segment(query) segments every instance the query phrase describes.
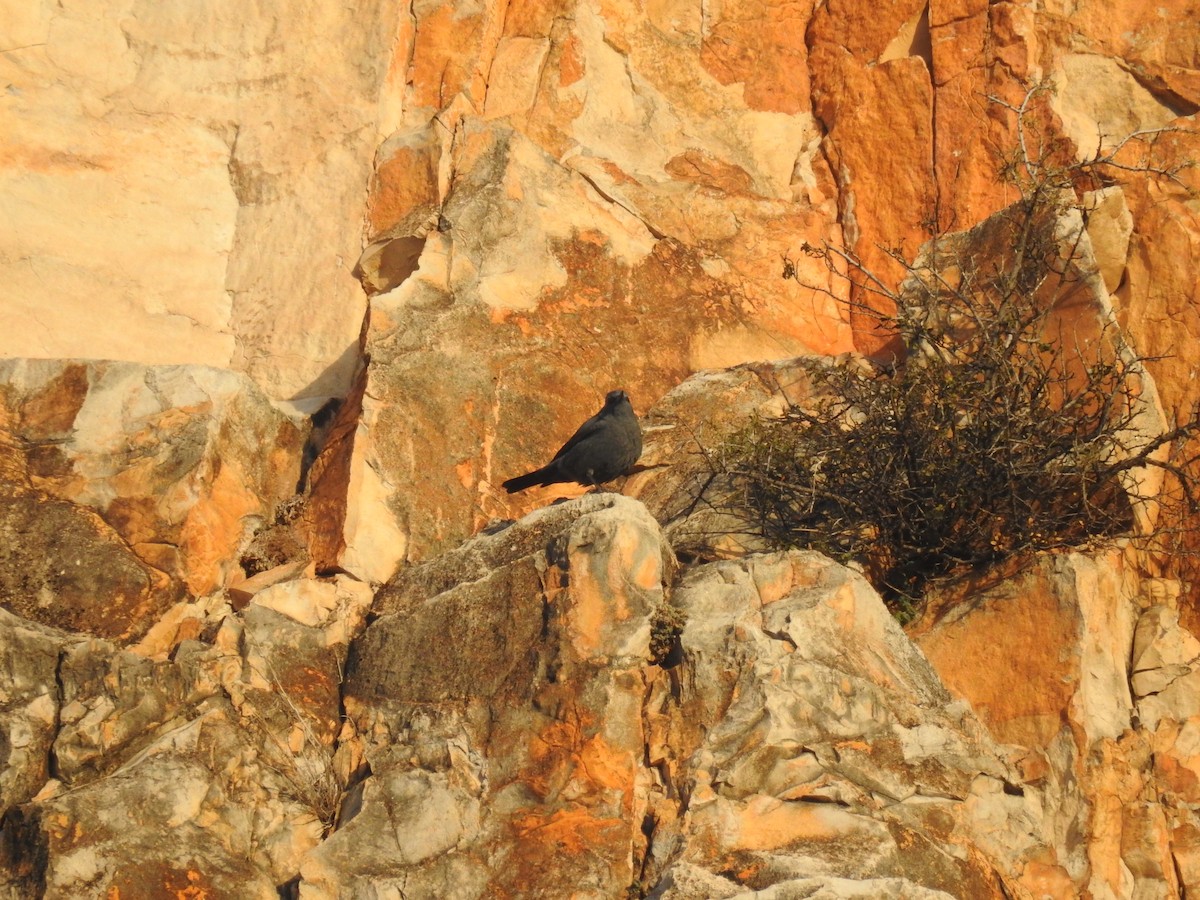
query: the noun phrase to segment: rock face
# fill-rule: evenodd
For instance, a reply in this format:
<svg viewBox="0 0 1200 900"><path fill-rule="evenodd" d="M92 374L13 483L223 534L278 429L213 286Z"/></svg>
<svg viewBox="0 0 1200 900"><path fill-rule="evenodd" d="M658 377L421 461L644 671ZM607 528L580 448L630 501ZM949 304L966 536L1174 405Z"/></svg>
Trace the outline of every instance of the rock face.
<svg viewBox="0 0 1200 900"><path fill-rule="evenodd" d="M247 372L275 398L308 398L344 393L354 370L365 302L350 273L359 250L362 195L378 133L378 94L396 27L397 7L381 3L316 11L300 5L258 9L223 0L205 4L202 16L115 0L79 9L38 1L5 5L2 76L7 92L0 119L5 144L0 179L7 212L0 236L0 300L8 314L0 356L115 358L154 364L208 364Z"/></svg>
<svg viewBox="0 0 1200 900"><path fill-rule="evenodd" d="M24 616L56 626L112 638L140 637L176 599L206 594L241 575L237 557L258 524L269 518L275 505L295 493L303 431L272 406L247 378L227 371L189 366L154 367L131 363L35 360L0 360L0 449L5 477L0 485L0 525L4 538L0 555L1 603Z"/></svg>
<svg viewBox="0 0 1200 900"><path fill-rule="evenodd" d="M810 66L828 66L813 80L814 114L828 126L822 156L801 154L794 165L790 192L772 193L764 164L783 167L762 148L720 142L717 159L688 150L663 162L678 137L672 128L703 104L733 123L751 119L763 135L783 110L805 110L792 96L751 114L722 92L709 97L711 71L698 75L687 94L656 69L615 92L633 110L644 109L655 143L632 145L620 137L625 108L608 109L615 99L563 102L611 58L613 41L634 72L652 47L685 71L694 63L671 41L685 38L688 26L674 18L674 38L601 14L606 45L592 55L586 48L597 39L582 8L569 37L501 39L500 47L521 47L560 79L541 79L524 106L489 115L493 87L485 89L482 117L464 100L431 130L425 119L409 122L384 146L397 154L377 169L372 242L360 264L374 314L365 338L369 358L362 428L345 450L353 505L380 513L345 517L340 563L373 581L451 544L489 519L527 509L494 489L510 470L494 463L496 453L522 467L562 442L554 423L578 420L610 387L625 386L642 405L698 367L813 352L891 352L875 330L869 291L852 298L848 323L837 312L848 285L802 251L809 244L845 246L885 279L899 277L893 247L910 259L931 233L929 222L972 224L1015 198L1015 189L940 196L941 182L983 179L926 163L937 136L924 124L898 135L877 120L900 103L918 123L932 116L933 96L920 38L900 57L883 30L929 27L915 6L890 23L873 23L880 71L845 56L846 26L823 8L813 20ZM1108 293L1124 285L1133 215L1119 186L1095 193L1085 203L1106 280L1085 303L1125 317L1137 347L1144 347L1135 319L1113 309ZM886 191L894 208L928 211L903 220L860 205L860 199ZM437 452L452 462L455 477L428 482L421 463ZM956 116L1002 117L1003 107L970 111L949 100L946 129L968 126ZM831 165L838 175L839 228L817 227L829 208ZM695 213L680 223L674 209L711 211L715 202L740 225L724 230L722 216ZM437 514L423 518L410 500L420 486ZM1012 123L998 123L994 141L1015 144ZM398 442L377 437L403 431L415 423L419 437ZM620 349L631 343L654 349L632 361ZM615 123L601 134L590 131L593 114ZM1166 125L1160 110L1144 109L1145 122ZM669 97L675 118L653 114ZM797 278L772 283L786 263ZM992 92L1020 101L1008 83ZM888 147L863 140L887 132ZM744 102L767 102L746 87ZM497 215L507 224L498 233L488 227ZM556 56L557 40L573 51Z"/></svg>
<svg viewBox="0 0 1200 900"><path fill-rule="evenodd" d="M871 292L854 289L803 248L828 244L852 252L886 279L900 274L892 250L910 260L934 230L964 230L1016 198L995 173L1018 141L1013 111L1032 82L1056 84L1043 142L1065 158L1110 150L1132 131L1184 125L1200 106L1188 3L1047 5L905 0L880 11L869 4L768 3L749 6L569 2L558 4L373 3L319 14L286 5L266 11L214 0L196 20L113 1L86 14L38 0L6 16L0 184L8 214L2 235L5 305L15 315L0 354L37 357L110 357L154 363L211 364L247 373L271 398L293 400L310 413L327 397L356 397L318 520L327 532L328 564L382 583L400 566L452 547L493 518L523 513L544 498L509 499L494 485L562 443L561 423L580 420L610 388L626 387L641 413L693 371L808 353L885 352L890 345L874 326ZM1191 407L1196 277L1187 190L1195 171L1152 184L1136 172L1115 171L1131 220L1108 281L1135 347L1154 358L1168 412ZM1150 161L1167 165L1200 155L1194 133L1163 134Z"/></svg>
<svg viewBox="0 0 1200 900"><path fill-rule="evenodd" d="M1115 320L1146 364L1156 430L1200 401L1196 188L1199 16L1190 0L685 3L602 0L247 5L0 0L0 833L0 897L627 897L1180 898L1200 892L1200 734L1196 584L1182 552L1200 541L1191 525L1157 557L1133 551L1047 555L938 596L906 638L859 575L816 555L763 553L728 517L698 502L709 470L699 451L751 418L813 395L797 359L888 356L895 343L876 327L880 296L812 248L858 258L890 287L933 234L977 234L1018 192L996 176L1024 136L1027 157L1061 164L1115 151L1120 167L1072 185L1087 215L1059 225L1088 270L1054 324L1065 341L1092 339ZM615 494L546 505L573 489L505 495L500 482L546 459L612 388L626 388L646 427L642 465ZM1054 83L1021 135L1015 112L1034 83ZM1166 128L1146 145L1123 136Z"/></svg>
<svg viewBox="0 0 1200 900"><path fill-rule="evenodd" d="M385 896L393 889L430 897L641 896L678 900L741 896L913 897L1176 896L1194 879L1197 808L1190 737L1197 714L1191 664L1200 646L1176 626L1169 586L1140 601L1119 558L1049 557L968 607L918 629L919 650L860 575L813 552L759 554L680 570L660 528L636 500L593 495L545 509L401 574L376 594L352 579L295 580L258 592L240 614L215 597L192 608L192 637L178 637L168 659L4 617L1 658L6 671L3 883L11 896L143 895L172 889L266 897L284 884L304 897Z"/></svg>

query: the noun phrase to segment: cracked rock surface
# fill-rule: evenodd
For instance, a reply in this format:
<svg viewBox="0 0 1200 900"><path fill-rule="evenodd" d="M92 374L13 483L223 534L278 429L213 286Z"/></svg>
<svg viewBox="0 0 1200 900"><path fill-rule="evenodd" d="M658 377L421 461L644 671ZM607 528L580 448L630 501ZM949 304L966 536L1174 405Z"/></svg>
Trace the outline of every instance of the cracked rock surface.
<svg viewBox="0 0 1200 900"><path fill-rule="evenodd" d="M759 896L1033 897L1074 888L1053 824L1062 813L1049 783L1022 771L1022 750L997 743L966 702L955 697L860 575L815 553L774 553L693 567L682 576L660 528L636 500L598 494L550 507L402 574L375 594L350 579L285 582L255 596L239 614L218 601L193 611L202 627L162 659L6 616L0 634L9 689L1 709L6 738L4 883L11 896L69 896L191 887L218 895L268 896L282 884L304 896L556 896L619 897L628 889L660 898ZM665 603L686 617L671 661L652 662L649 644L656 610Z"/></svg>
<svg viewBox="0 0 1200 900"><path fill-rule="evenodd" d="M809 553L765 554L721 510L697 501L706 444L811 395L802 360L847 354L893 360L871 292L855 291L810 248L856 257L890 285L936 233L948 249L1017 199L995 173L1019 141L1011 111L1034 82L1056 85L1034 129L1059 160L1077 159L1148 129L1160 163L1200 159L1200 20L1193 0L935 0L687 3L680 0L360 0L354 4L15 0L0 3L0 877L0 898L614 898L1063 898L1175 900L1200 893L1200 593L1137 552L1046 554L942 596L903 633L855 572ZM1075 188L1086 215L1062 226L1087 270L1058 321L1076 345L1116 326L1145 363L1165 421L1200 401L1199 168L1151 181L1132 164ZM627 389L647 431L642 466L606 496L560 486L510 497L496 486L551 454L612 388ZM1200 545L1195 528L1178 534L1182 552Z"/></svg>

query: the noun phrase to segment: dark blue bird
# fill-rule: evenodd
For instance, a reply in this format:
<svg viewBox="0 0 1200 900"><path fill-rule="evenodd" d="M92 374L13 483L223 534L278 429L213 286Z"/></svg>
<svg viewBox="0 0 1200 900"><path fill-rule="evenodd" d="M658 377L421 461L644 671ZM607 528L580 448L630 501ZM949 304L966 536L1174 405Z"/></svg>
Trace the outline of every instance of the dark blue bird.
<svg viewBox="0 0 1200 900"><path fill-rule="evenodd" d="M608 392L604 405L597 414L588 419L559 450L549 464L530 473L507 480L502 485L510 494L532 486L571 482L591 486L605 483L627 473L639 458L642 448L641 429L627 394L622 389Z"/></svg>

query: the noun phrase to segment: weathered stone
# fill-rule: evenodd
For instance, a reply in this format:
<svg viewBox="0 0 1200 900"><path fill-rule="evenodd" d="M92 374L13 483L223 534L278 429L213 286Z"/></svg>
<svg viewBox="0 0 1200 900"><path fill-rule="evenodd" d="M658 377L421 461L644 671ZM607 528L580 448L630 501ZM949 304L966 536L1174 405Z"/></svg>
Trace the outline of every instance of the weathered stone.
<svg viewBox="0 0 1200 900"><path fill-rule="evenodd" d="M674 863L669 867L652 892L646 896L651 900L725 900L745 893L737 883L692 864L681 861Z"/></svg>
<svg viewBox="0 0 1200 900"><path fill-rule="evenodd" d="M199 597L235 576L238 551L278 502L295 493L303 433L243 376L201 367L153 367L119 362L0 360L0 423L15 471L5 489L7 528L16 534L5 578L27 580L13 595L23 615L54 616L53 610L38 613L64 591L64 606L99 603L112 623L100 633L112 636L143 631L180 589ZM76 546L94 558L78 557L73 566L32 563L33 549L57 545L44 537L57 528L72 536ZM82 612L53 623L87 630L88 616ZM54 577L76 585L69 590L50 583ZM100 580L91 597L85 597L89 579ZM29 530L33 540L18 537Z"/></svg>
<svg viewBox="0 0 1200 900"><path fill-rule="evenodd" d="M783 896L792 880L819 875L831 883L885 879L876 890L978 897L1028 895L1031 865L1048 851L1036 832L1040 800L1034 790L1015 788L1018 776L965 705L953 702L920 652L911 644L862 577L812 552L761 556L697 567L687 575L671 599L689 618L682 635L683 661L668 683L660 682L647 703L653 732L660 737L647 748L667 792L687 791L687 810L653 839L677 846L676 856L760 892L772 887Z"/></svg>
<svg viewBox="0 0 1200 900"><path fill-rule="evenodd" d="M226 592L235 611L241 611L255 595L269 588L297 577L306 569L306 560L297 560L267 569L228 587Z"/></svg>
<svg viewBox="0 0 1200 900"><path fill-rule="evenodd" d="M936 595L925 618L909 629L950 689L967 698L999 740L1038 750L1046 750L1065 725L1063 715L1077 709L1076 727L1088 730L1090 740L1118 737L1129 728L1132 703L1129 691L1126 655L1120 650L1131 642L1135 618L1136 583L1117 553L1101 563L1079 555L1050 555L1013 577L974 589L975 601L961 604L958 592L947 596L944 609Z"/></svg>
<svg viewBox="0 0 1200 900"><path fill-rule="evenodd" d="M407 572L379 595L379 616L356 642L347 668L346 711L369 768L359 811L304 862L302 895L334 896L375 884L404 884L406 890L440 896L471 897L552 894L568 882L581 896L614 897L634 881L645 800L641 706L653 608L662 600L669 556L661 532L640 504L614 495L596 495L539 511L496 535L478 537L455 552ZM409 824L399 829L382 826L399 815Z"/></svg>
<svg viewBox="0 0 1200 900"><path fill-rule="evenodd" d="M1088 193L1083 200L1083 207L1087 212L1086 227L1097 268L1102 276L1105 288L1110 294L1118 290L1125 278L1130 239L1133 229L1133 219L1126 202L1124 191L1117 186Z"/></svg>
<svg viewBox="0 0 1200 900"><path fill-rule="evenodd" d="M800 897L810 900L869 900L888 898L896 900L953 900L958 895L926 888L906 879L894 878L851 879L832 877L798 878L780 882L759 890L742 891L726 880L681 864L676 864L660 887L646 897L650 900L724 900L728 898L767 900L781 900L785 898Z"/></svg>
<svg viewBox="0 0 1200 900"><path fill-rule="evenodd" d="M51 748L57 732L60 702L58 674L60 657L69 640L65 635L20 619L0 608L0 820L12 807L32 798L51 776Z"/></svg>
<svg viewBox="0 0 1200 900"><path fill-rule="evenodd" d="M344 576L336 576L326 580L301 580L287 581L269 586L254 595L253 602L258 606L275 611L303 625L311 627L334 628L341 638L330 643L348 643L348 636L361 630L365 613L372 600L372 592L369 586Z"/></svg>
<svg viewBox="0 0 1200 900"><path fill-rule="evenodd" d="M871 271L894 284L903 272L885 248L897 247L905 258L911 259L929 235L924 224L936 207L931 166L935 124L931 61L913 53L882 61L889 43L922 10L920 0L907 0L882 10L863 7L846 14L839 8L821 4L814 12L810 32L813 112L829 137L830 166L837 181L837 195L845 242ZM857 306L878 307L883 301L864 290L852 298L857 302L851 319L856 347L869 355L896 353L892 339L877 330L874 318ZM867 198L887 195L891 209L906 211L900 217L869 209ZM901 120L894 115L897 105L911 112Z"/></svg>
<svg viewBox="0 0 1200 900"><path fill-rule="evenodd" d="M0 228L0 303L7 312L0 356L119 358L154 364L207 364L245 371L273 398L320 397L344 393L355 368L365 301L349 270L358 254L363 196L375 147L378 89L388 69L399 9L380 2L313 12L299 5L258 8L220 0L193 18L168 8L110 0L85 8L35 1L5 5L5 51L0 66L7 99L0 116L4 147L0 181L7 216Z"/></svg>
<svg viewBox="0 0 1200 900"><path fill-rule="evenodd" d="M962 589L931 605L925 619L914 626L913 634L949 688L970 702L999 740L1026 748L1021 769L1045 795L1044 840L1056 848L1077 892L1088 891L1094 896L1176 896L1175 853L1190 854L1200 801L1194 776L1173 784L1162 773L1177 771L1177 758L1192 758L1189 737L1176 750L1176 736L1191 728L1200 710L1189 660L1200 654L1200 643L1176 627L1178 615L1164 606L1152 606L1140 615L1139 583L1120 550L1092 558L1078 554L1041 556L1034 564L993 585L972 586L970 602L962 602ZM1148 765L1152 756L1163 765Z"/></svg>
<svg viewBox="0 0 1200 900"><path fill-rule="evenodd" d="M181 638L168 658L152 659L99 640L59 635L6 616L0 638L14 680L0 723L3 746L12 747L3 784L7 815L0 857L0 885L58 898L110 892L142 897L185 888L221 896L265 896L296 876L302 856L317 844L335 819L343 785L334 771L334 742L341 728L340 681L351 631L364 612L361 591L343 578L336 583L340 615L322 628L306 627L264 606L251 605L239 620L217 605L192 609L209 641Z"/></svg>
<svg viewBox="0 0 1200 900"><path fill-rule="evenodd" d="M426 241L424 237L404 236L381 239L368 246L356 265L355 273L369 294L376 294L389 291L399 286L417 270Z"/></svg>
<svg viewBox="0 0 1200 900"><path fill-rule="evenodd" d="M39 879L45 897L114 896L155 896L181 891L218 896L278 897L276 886L286 880L290 858L320 838L321 824L298 802L288 799L286 786L267 761L259 762L249 735L225 703L208 703L195 718L167 730L105 779L91 780L23 808L5 827L21 829L25 852L43 854L44 868ZM252 855L238 848L258 847Z"/></svg>
<svg viewBox="0 0 1200 900"><path fill-rule="evenodd" d="M1017 198L996 175L1018 145L1013 110L1031 84L1053 79L1024 136L1033 156L1066 162L1115 147L1126 130L1183 127L1121 150L1124 169L1078 180L1098 274L1062 309L1060 335L1086 341L1115 316L1155 380L1167 422L1198 400L1196 168L1151 183L1136 168L1200 158L1193 120L1200 105L1196 10L1181 0L704 3L424 3L264 9L217 0L192 17L169 5L0 0L0 189L1 355L115 357L146 363L202 363L236 370L303 413L344 395L331 435L302 451L259 400L209 413L205 398L81 390L116 378L114 364L56 364L55 388L15 407L11 362L0 378L0 601L28 621L0 613L0 793L0 893L9 896L487 896L544 884L546 896L771 897L1177 897L1200 890L1200 728L1196 721L1194 577L1160 598L1123 563L1069 556L979 590L920 637L952 692L971 699L997 738L1019 742L1008 759L918 664L899 636L880 626L860 582L829 564L748 560L693 572L676 601L712 614L728 631L691 620L663 671L646 662L647 608L671 578L671 549L625 500L593 498L556 508L402 573L381 592L362 649L378 664L384 695L352 693L343 725L339 678L373 584L556 495L503 496L494 485L551 451L612 386L630 391L646 416L648 469L627 480L686 553L747 551L722 519L690 507L703 466L687 456L695 427L719 436L807 391L776 363L691 375L752 360L890 349L867 308L804 244L853 251L888 280L934 229L965 232ZM300 521L265 549L244 542L301 479L312 489ZM263 570L307 555L311 570L225 601L243 561ZM822 572L808 594L780 573ZM1136 570L1175 576L1144 554ZM371 681L356 661L354 692Z"/></svg>
<svg viewBox="0 0 1200 900"><path fill-rule="evenodd" d="M598 196L590 181L559 165L526 137L503 126L463 118L454 159L459 184L442 208L451 228L427 235L419 268L397 288L376 297L365 349L371 359L363 405L364 427L355 435L350 463L351 503L357 513L345 519L339 565L369 580L386 580L402 562L420 559L461 539L491 518L527 508L537 497L506 498L493 486L529 459L544 457L566 438L558 429L591 413L594 397L622 384L631 391L636 408L682 378L706 354L697 347L704 331L728 337L744 327L717 270L682 242L662 239L622 205ZM632 330L663 349L650 368L625 362L607 348ZM691 274L675 287L680 304L651 300L680 269ZM572 364L564 364L555 348L565 340L579 346ZM605 381L578 379L571 370L605 372ZM426 459L448 460L438 473L428 472ZM412 437L398 442L389 436L404 433ZM704 301L683 303L684 294Z"/></svg>
<svg viewBox="0 0 1200 900"><path fill-rule="evenodd" d="M402 133L391 136L377 151L372 185L368 199L369 226L367 235L372 241L426 233L431 220L435 220L438 207L438 171L441 148L428 132Z"/></svg>
<svg viewBox="0 0 1200 900"><path fill-rule="evenodd" d="M184 592L180 582L136 557L124 540L95 513L41 491L6 484L0 487L0 605L31 620L67 630L88 632L122 641L140 636Z"/></svg>
<svg viewBox="0 0 1200 900"><path fill-rule="evenodd" d="M386 580L400 564L448 547L492 518L526 510L531 498L505 498L490 486L500 477L492 456L515 466L554 449L555 422L567 422L610 388L623 385L644 405L695 369L769 355L849 350L849 334L836 300L841 287L822 266L799 251L804 240L823 241L831 207L831 180L798 85L781 86L794 73L774 72L780 82L751 97L727 79L748 71L703 24L664 7L648 20L581 5L567 18L534 8L498 20L488 10L456 11L435 3L414 14L409 80L388 82L405 123L384 143L370 201L374 242L359 264L374 298L366 348L371 360L363 430L355 437L351 477L354 512L346 515L338 564L369 580ZM805 53L788 13L770 24L772 53L799 65ZM825 295L778 278L787 256L812 284L829 286ZM628 361L616 350L631 339L657 349L648 363ZM450 465L431 479L422 461L445 458ZM744 29L729 10L718 28ZM395 442L386 436L411 430L420 440ZM437 78L439 89L418 83L421 73ZM628 65L635 68L625 82L613 82ZM534 78L524 64L555 75ZM489 59L487 79L481 76L479 56Z"/></svg>

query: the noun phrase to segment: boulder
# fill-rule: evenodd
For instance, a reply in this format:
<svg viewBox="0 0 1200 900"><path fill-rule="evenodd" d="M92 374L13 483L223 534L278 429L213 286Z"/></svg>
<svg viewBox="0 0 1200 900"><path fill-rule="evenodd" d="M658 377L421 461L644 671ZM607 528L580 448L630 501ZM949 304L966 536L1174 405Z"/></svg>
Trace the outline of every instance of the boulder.
<svg viewBox="0 0 1200 900"><path fill-rule="evenodd" d="M538 511L519 523L408 571L379 592L374 608L377 617L354 644L346 675L345 707L353 737L345 736L338 753L362 754L351 817L302 864L301 897L332 897L401 885L408 892L432 897L551 896L570 884L578 896L615 897L635 881L646 838L642 828L646 797L642 708L653 615L662 598L674 562L659 529L639 503L611 495L594 495Z"/></svg>
<svg viewBox="0 0 1200 900"><path fill-rule="evenodd" d="M690 570L672 595L672 604L686 615L680 664L654 682L646 704L650 736L646 756L657 775L652 808L656 823L646 869L662 873L661 896L695 897L700 894L669 886L704 869L710 882L719 876L758 896L790 896L803 888L824 896L924 896L1034 897L1044 885L1068 886L1065 874L1055 869L1053 851L1039 833L1044 801L1039 792L1024 785L1005 748L996 744L965 703L953 699L921 652L911 643L862 576L815 553L789 552L711 563Z"/></svg>

